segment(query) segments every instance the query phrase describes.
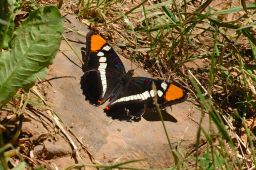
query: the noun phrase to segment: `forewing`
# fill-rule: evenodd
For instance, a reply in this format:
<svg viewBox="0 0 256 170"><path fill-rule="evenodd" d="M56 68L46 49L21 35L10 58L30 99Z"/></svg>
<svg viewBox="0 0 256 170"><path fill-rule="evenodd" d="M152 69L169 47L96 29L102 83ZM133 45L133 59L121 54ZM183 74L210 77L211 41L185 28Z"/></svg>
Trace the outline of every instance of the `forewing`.
<svg viewBox="0 0 256 170"><path fill-rule="evenodd" d="M87 34L86 41L86 49L82 47L82 55L85 68L84 71L92 70L96 70L100 67L100 63L107 63L109 69L115 70L123 74L125 73L125 69L123 64L122 62L114 50L101 35L94 33L96 32L91 31Z"/></svg>
<svg viewBox="0 0 256 170"><path fill-rule="evenodd" d="M102 36L91 31L87 34L86 43L86 50L82 47L82 55L84 63L83 68L85 73L81 80L81 84L83 85L83 89L87 99L92 103L97 105L105 102L109 97L116 85L120 80L123 74L125 74L125 69L120 59L113 49Z"/></svg>

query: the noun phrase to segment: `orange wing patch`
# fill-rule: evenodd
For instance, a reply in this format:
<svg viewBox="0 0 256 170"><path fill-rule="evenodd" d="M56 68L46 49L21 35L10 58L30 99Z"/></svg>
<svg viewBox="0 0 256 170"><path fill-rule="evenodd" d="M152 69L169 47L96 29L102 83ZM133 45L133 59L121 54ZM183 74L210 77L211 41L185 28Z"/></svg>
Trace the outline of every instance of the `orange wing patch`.
<svg viewBox="0 0 256 170"><path fill-rule="evenodd" d="M99 50L107 43L105 39L99 35L98 34L96 35L92 35L91 38L91 51L94 52L98 51Z"/></svg>
<svg viewBox="0 0 256 170"><path fill-rule="evenodd" d="M171 101L183 98L185 96L184 91L184 90L177 86L173 84L171 84L168 88L164 97L166 101Z"/></svg>

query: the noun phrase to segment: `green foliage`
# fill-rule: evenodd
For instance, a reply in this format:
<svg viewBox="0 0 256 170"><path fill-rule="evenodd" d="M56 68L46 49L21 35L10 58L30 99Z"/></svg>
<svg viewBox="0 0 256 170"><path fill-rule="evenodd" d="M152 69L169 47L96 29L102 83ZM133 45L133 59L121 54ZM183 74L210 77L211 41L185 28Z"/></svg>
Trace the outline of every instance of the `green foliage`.
<svg viewBox="0 0 256 170"><path fill-rule="evenodd" d="M19 88L29 89L35 82L37 77L41 77L41 78L45 75L47 67L51 64L54 57L59 47L62 35L63 29L61 17L59 12L57 8L52 6L46 6L32 12L30 14L26 21L25 21L17 28L13 34L13 38L10 42L10 49L1 52L0 55L0 107L4 105L15 93Z"/></svg>
<svg viewBox="0 0 256 170"><path fill-rule="evenodd" d="M252 167L255 162L255 135L250 128L254 127L255 131L255 124L250 127L246 124L246 118L255 117L256 109L256 22L256 3L248 3L244 0L241 0L241 6L230 5L233 1L215 1L211 0L199 1L171 1L167 0L165 1L159 1L140 3L131 3L125 6L131 10L125 11L112 10L108 7L109 18L105 15L105 23L96 25L108 28L108 34L117 30L118 34L129 38L124 38L122 43L127 45L126 50L130 50L134 59L143 63L148 69L154 73L158 72L162 77L178 76L185 82L190 85L187 87L195 91L194 96L201 105L202 117L206 114L210 116L209 125L212 130L208 131L199 126L196 149L196 153L199 149L199 145L202 138L206 139L207 151L195 156L187 157L182 153L175 155L180 155L178 161L172 169L182 169L181 165L187 168L190 161L195 159L195 164L196 168L207 169L239 169ZM239 137L243 133L248 141L245 145ZM193 61L196 67L188 67ZM227 152L233 153L229 156ZM246 129L242 132L241 133L241 129ZM214 145L218 142L218 146ZM238 154L242 154L239 158ZM197 63L198 60L202 62Z"/></svg>
<svg viewBox="0 0 256 170"><path fill-rule="evenodd" d="M9 46L9 41L11 40L13 33L15 25L14 21L15 17L15 13L20 7L20 0L1 0L0 3L0 49L3 48L8 48Z"/></svg>
<svg viewBox="0 0 256 170"><path fill-rule="evenodd" d="M24 162L19 163L15 168L11 169L13 170L25 170L26 168L26 163Z"/></svg>
<svg viewBox="0 0 256 170"><path fill-rule="evenodd" d="M205 170L211 170L224 168L225 158L220 154L217 153L219 152L215 152L212 156L211 153L207 152L205 153L200 157L199 158L199 165L200 169Z"/></svg>

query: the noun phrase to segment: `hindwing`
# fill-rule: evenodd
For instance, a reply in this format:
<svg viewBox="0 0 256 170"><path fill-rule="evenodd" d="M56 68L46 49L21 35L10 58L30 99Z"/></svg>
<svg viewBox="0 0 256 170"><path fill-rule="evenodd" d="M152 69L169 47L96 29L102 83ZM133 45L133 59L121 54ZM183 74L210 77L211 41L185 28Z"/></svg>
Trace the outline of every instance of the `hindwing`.
<svg viewBox="0 0 256 170"><path fill-rule="evenodd" d="M105 112L110 116L114 118L119 117L122 113L122 117L126 117L132 119L138 119L144 113L146 108L153 109L155 106L152 100L156 97L160 108L162 109L166 107L175 103L183 101L186 97L186 91L178 84L174 82L171 83L166 81L154 79L143 77L133 77L125 84L119 86L121 87L117 87L118 90L110 96L110 101L109 105L105 108ZM156 90L153 90L152 87L153 83L155 84Z"/></svg>

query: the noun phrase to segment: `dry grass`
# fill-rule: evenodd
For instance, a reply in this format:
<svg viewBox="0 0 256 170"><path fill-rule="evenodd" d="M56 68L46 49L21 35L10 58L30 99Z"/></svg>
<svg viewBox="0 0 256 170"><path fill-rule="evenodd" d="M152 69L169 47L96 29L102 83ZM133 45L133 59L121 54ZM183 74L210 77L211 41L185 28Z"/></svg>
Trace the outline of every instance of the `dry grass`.
<svg viewBox="0 0 256 170"><path fill-rule="evenodd" d="M256 6L254 1L214 1L210 0L202 1L159 1L147 1L109 1L104 5L105 1L81 1L79 10L81 19L113 41L114 44L122 49L119 53L142 65L154 75L167 79L179 79L191 92L191 97L201 104L202 113L210 115L210 123L218 129L219 133L206 133L203 128L198 130L198 138L194 154L187 156L181 153L178 157L179 160L174 167L181 169L191 167L190 162L194 160L192 167L204 169L214 169L219 168L230 169L253 168L255 159L254 147L255 129L256 95L255 91L256 83L256 41L255 37L256 33ZM201 146L201 138L206 138L203 151L199 146ZM82 5L87 2L87 6ZM97 6L99 2L103 4Z"/></svg>
<svg viewBox="0 0 256 170"><path fill-rule="evenodd" d="M220 1L216 0L194 1L156 1L150 0L146 1L98 0L80 0L79 4L69 3L63 6L66 10L75 11L80 16L81 20L102 33L121 49L119 53L141 65L155 76L167 79L175 79L180 81L190 92L191 99L199 103L202 109L202 114L209 114L209 123L217 128L218 133L214 131L207 133L203 128L199 128L195 147L186 153L175 150L175 164L169 169L255 169L255 142L256 84L256 10L256 5L254 1ZM0 156L3 169L8 166L5 157L11 157L7 154L14 155L21 160L25 159L20 155L27 150L18 152L14 147L19 147L20 143L13 143L8 141L17 141L20 131L21 114L28 105L34 106L38 104L35 99L31 100L22 92L17 94L13 101L1 110ZM101 166L101 168L109 169L119 167L115 166ZM19 165L12 162L14 167ZM20 166L24 166L22 160ZM43 3L53 3L45 1Z"/></svg>

